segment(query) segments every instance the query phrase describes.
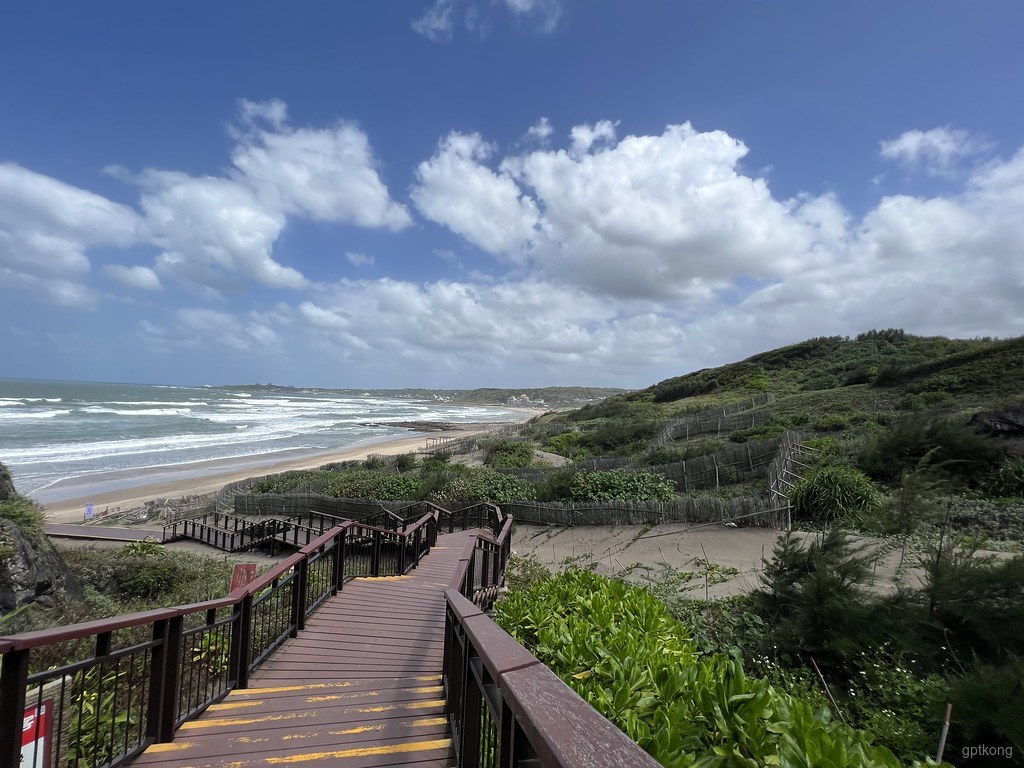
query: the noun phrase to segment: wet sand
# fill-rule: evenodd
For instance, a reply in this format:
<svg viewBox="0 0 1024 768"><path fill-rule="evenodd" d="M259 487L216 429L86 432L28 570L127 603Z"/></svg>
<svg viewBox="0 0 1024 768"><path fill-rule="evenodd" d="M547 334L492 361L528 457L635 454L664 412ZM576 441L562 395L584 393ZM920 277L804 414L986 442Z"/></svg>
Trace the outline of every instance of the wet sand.
<svg viewBox="0 0 1024 768"><path fill-rule="evenodd" d="M199 496L217 492L226 484L251 477L267 475L286 471L316 468L326 463L365 458L371 454L392 455L419 451L425 447L427 438L456 438L485 433L491 430L482 424L472 428L418 434L358 445L341 451L290 458L275 456L254 457L244 461L221 461L201 462L180 467L165 467L133 473L128 486L123 477L113 477L111 490L96 492L97 477L89 477L90 491L77 493L72 485L62 488L62 498L43 505L47 521L55 523L78 523L83 521L87 504L92 504L97 515L108 509L112 511L116 508L123 510L139 507L154 499L178 499L190 496Z"/></svg>

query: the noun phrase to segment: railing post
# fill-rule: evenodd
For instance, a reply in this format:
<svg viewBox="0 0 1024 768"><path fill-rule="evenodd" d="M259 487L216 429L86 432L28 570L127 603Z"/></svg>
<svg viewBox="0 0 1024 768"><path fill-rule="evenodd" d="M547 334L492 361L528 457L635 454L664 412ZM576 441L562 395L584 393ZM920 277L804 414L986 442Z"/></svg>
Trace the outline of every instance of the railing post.
<svg viewBox="0 0 1024 768"><path fill-rule="evenodd" d="M416 529L414 536L414 556L414 565L418 567L421 555L422 527Z"/></svg>
<svg viewBox="0 0 1024 768"><path fill-rule="evenodd" d="M174 736L179 676L179 664L181 656L183 617L179 616L166 620L153 622L153 640L162 642L154 648L151 662L148 713L147 736L159 743L172 741Z"/></svg>
<svg viewBox="0 0 1024 768"><path fill-rule="evenodd" d="M343 529L335 536L334 543L334 550L332 554L332 595L336 595L339 590L343 587L344 579L344 554L347 529Z"/></svg>
<svg viewBox="0 0 1024 768"><path fill-rule="evenodd" d="M400 533L399 544L398 569L398 575L404 575L407 558L408 538L404 533Z"/></svg>
<svg viewBox="0 0 1024 768"><path fill-rule="evenodd" d="M294 638L298 636L298 632L304 629L305 609L307 598L308 556L296 563L296 570L292 585L292 609L290 637Z"/></svg>
<svg viewBox="0 0 1024 768"><path fill-rule="evenodd" d="M236 610L233 622L232 640L230 652L230 664L235 673L235 687L239 689L247 689L248 679L248 669L251 644L251 631L252 595L247 593L243 597Z"/></svg>
<svg viewBox="0 0 1024 768"><path fill-rule="evenodd" d="M0 765L18 766L20 762L22 745L21 741L24 717L26 689L29 666L29 650L16 650L4 653L2 668L0 672Z"/></svg>
<svg viewBox="0 0 1024 768"><path fill-rule="evenodd" d="M380 576L381 533L379 530L373 530L373 543L372 550L370 575L376 577Z"/></svg>

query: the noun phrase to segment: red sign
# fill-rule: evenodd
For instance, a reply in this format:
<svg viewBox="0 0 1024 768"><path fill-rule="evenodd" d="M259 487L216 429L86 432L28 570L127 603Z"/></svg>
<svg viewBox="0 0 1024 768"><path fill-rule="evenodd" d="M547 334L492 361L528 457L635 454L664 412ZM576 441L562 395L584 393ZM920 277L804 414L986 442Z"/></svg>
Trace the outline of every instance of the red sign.
<svg viewBox="0 0 1024 768"><path fill-rule="evenodd" d="M256 575L256 564L248 563L236 563L233 569L229 592L246 585L253 581Z"/></svg>
<svg viewBox="0 0 1024 768"><path fill-rule="evenodd" d="M37 706L27 708L24 715L20 764L20 768L50 768L50 749L52 734L52 721L53 699L47 699Z"/></svg>

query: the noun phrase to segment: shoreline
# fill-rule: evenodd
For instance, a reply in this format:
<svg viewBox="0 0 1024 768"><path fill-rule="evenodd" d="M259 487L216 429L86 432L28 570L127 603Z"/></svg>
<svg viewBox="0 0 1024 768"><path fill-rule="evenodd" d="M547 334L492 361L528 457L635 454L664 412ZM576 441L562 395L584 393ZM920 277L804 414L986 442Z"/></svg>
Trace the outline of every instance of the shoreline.
<svg viewBox="0 0 1024 768"><path fill-rule="evenodd" d="M84 519L87 504L92 504L98 517L106 508L124 510L142 506L157 499L178 499L215 493L227 484L248 478L296 470L314 469L328 463L366 459L370 454L389 455L417 452L424 449L429 438L459 438L488 433L511 423L507 421L492 424L478 422L440 432L419 432L414 435L373 439L343 449L291 457L273 454L236 459L206 461L185 465L157 467L132 472L129 476L131 483L125 487L125 476L121 475L119 487L97 492L97 476L90 479L87 489L76 490L73 484L64 487L62 498L40 503L47 523L81 523ZM522 422L539 414L539 410L515 409L523 414ZM110 485L118 485L118 473L111 473Z"/></svg>

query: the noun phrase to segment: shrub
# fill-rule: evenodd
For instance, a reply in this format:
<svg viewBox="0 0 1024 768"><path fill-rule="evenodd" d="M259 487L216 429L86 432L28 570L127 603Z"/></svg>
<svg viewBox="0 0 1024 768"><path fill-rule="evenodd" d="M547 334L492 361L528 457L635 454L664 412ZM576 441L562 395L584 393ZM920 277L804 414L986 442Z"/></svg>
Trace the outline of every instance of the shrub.
<svg viewBox="0 0 1024 768"><path fill-rule="evenodd" d="M903 473L917 469L926 457L931 468L953 482L974 484L989 474L1002 455L999 447L990 440L951 420L909 417L875 438L867 445L858 462L859 466L873 478L891 482L899 479Z"/></svg>
<svg viewBox="0 0 1024 768"><path fill-rule="evenodd" d="M445 471L433 475L424 487L427 499L439 503L461 502L466 503L489 501L500 505L522 500L534 500L536 492L533 486L520 478L510 475L506 475L489 468L473 468L452 466Z"/></svg>
<svg viewBox="0 0 1024 768"><path fill-rule="evenodd" d="M0 518L10 520L19 526L25 535L34 540L43 535L43 529L44 517L41 507L29 499L18 495L14 495L6 500L0 502Z"/></svg>
<svg viewBox="0 0 1024 768"><path fill-rule="evenodd" d="M794 519L823 523L843 518L866 511L876 503L878 496L875 486L862 472L852 467L834 464L820 467L810 472L793 486L790 499L793 509Z"/></svg>
<svg viewBox="0 0 1024 768"><path fill-rule="evenodd" d="M624 501L669 500L675 497L675 486L663 476L648 472L630 472L619 469L605 471L579 472L573 477L570 490L573 499L583 501L609 501L620 500Z"/></svg>
<svg viewBox="0 0 1024 768"><path fill-rule="evenodd" d="M418 466L418 460L415 453L407 453L403 454L395 455L394 463L395 467L401 472L405 472L414 469Z"/></svg>
<svg viewBox="0 0 1024 768"><path fill-rule="evenodd" d="M768 682L747 678L739 661L721 654L700 658L686 628L669 616L664 605L646 591L581 570L571 570L512 595L495 606L495 620L539 658L581 696L665 766L800 765L888 768L900 765L887 749L871 746L871 736L832 721L828 712L774 689Z"/></svg>
<svg viewBox="0 0 1024 768"><path fill-rule="evenodd" d="M484 465L499 468L519 468L531 466L534 456L534 448L533 443L509 441L499 441L485 449Z"/></svg>
<svg viewBox="0 0 1024 768"><path fill-rule="evenodd" d="M849 428L850 423L848 418L840 414L828 413L830 414L824 414L815 419L812 425L816 431L830 432L841 431Z"/></svg>
<svg viewBox="0 0 1024 768"><path fill-rule="evenodd" d="M994 495L1006 497L1024 497L1024 457L1007 458L1003 463L989 478L987 482L987 490Z"/></svg>

